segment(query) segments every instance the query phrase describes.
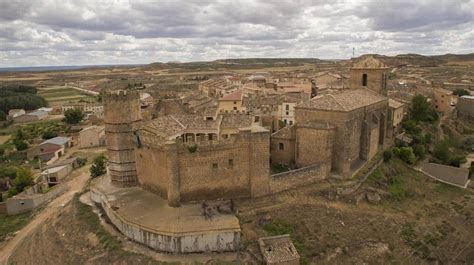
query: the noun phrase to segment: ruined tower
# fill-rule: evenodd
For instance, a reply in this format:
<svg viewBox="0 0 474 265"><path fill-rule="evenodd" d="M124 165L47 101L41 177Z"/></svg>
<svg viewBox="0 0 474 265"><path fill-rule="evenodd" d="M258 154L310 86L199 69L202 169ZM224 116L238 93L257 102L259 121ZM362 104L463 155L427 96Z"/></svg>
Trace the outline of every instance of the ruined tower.
<svg viewBox="0 0 474 265"><path fill-rule="evenodd" d="M115 90L104 93L104 113L105 131L107 144L108 164L108 171L112 184L122 187L134 186L138 184L135 157L135 133L138 124L141 120L139 93L137 90Z"/></svg>
<svg viewBox="0 0 474 265"><path fill-rule="evenodd" d="M369 56L353 64L350 70L350 89L360 89L362 88L369 89L383 95L387 95L387 83L389 67L379 60L371 56Z"/></svg>

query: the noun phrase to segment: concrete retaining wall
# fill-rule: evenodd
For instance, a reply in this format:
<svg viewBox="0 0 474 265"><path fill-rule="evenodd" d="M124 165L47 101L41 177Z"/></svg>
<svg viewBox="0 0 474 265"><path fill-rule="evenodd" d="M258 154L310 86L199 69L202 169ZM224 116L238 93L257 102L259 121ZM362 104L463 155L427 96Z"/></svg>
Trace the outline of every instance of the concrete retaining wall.
<svg viewBox="0 0 474 265"><path fill-rule="evenodd" d="M169 233L162 231L152 231L138 224L125 220L114 211L109 204L105 195L94 189L91 189L91 199L96 203L100 204L111 222L119 231L127 237L137 242L145 245L159 251L175 253L191 253L215 251L213 252L236 251L238 248L240 240L240 233L231 231L228 232L224 231L215 232L211 231L203 233Z"/></svg>
<svg viewBox="0 0 474 265"><path fill-rule="evenodd" d="M7 215L13 215L18 214L30 211L40 206L51 199L67 191L67 187L63 185L57 185L45 194L24 195L21 193L11 198L6 201Z"/></svg>

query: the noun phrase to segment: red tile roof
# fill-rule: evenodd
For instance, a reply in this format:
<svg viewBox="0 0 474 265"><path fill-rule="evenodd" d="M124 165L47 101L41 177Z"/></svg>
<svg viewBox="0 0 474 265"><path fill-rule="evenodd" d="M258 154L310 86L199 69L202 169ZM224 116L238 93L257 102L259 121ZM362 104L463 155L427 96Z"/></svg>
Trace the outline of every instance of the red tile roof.
<svg viewBox="0 0 474 265"><path fill-rule="evenodd" d="M242 100L242 91L240 90L235 92L234 92L224 96L225 97L223 97L218 100L229 101L233 101Z"/></svg>

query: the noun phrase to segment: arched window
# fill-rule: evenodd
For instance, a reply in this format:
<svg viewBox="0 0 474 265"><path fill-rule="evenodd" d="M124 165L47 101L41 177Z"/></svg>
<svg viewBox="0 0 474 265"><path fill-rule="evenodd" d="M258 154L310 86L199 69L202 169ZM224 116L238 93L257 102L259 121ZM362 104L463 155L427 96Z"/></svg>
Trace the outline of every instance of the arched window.
<svg viewBox="0 0 474 265"><path fill-rule="evenodd" d="M363 74L362 77L362 86L367 86L367 80L368 82L367 78L367 74Z"/></svg>

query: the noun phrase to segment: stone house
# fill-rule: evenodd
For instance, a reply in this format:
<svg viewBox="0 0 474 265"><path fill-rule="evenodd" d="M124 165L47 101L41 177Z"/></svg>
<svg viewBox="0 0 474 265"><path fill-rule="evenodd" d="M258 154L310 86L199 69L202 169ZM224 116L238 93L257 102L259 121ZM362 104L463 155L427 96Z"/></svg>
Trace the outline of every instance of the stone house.
<svg viewBox="0 0 474 265"><path fill-rule="evenodd" d="M56 137L44 141L40 144L29 149L28 149L26 153L29 160L38 158L44 161L48 161L53 160L53 158L57 159L63 155L68 148L72 146L72 139L69 137Z"/></svg>
<svg viewBox="0 0 474 265"><path fill-rule="evenodd" d="M474 96L463 96L459 98L459 99L456 106L457 114L459 118L464 119L468 121L474 121Z"/></svg>
<svg viewBox="0 0 474 265"><path fill-rule="evenodd" d="M242 104L243 100L243 94L241 90L234 92L224 96L221 98L219 98L218 108L219 112L225 112L223 113L232 112L241 112L245 111L245 109Z"/></svg>
<svg viewBox="0 0 474 265"><path fill-rule="evenodd" d="M434 88L433 91L433 100L432 102L436 110L443 113L447 113L451 112L454 108L457 102L457 96L452 94L454 93L453 92L449 90L441 88Z"/></svg>
<svg viewBox="0 0 474 265"><path fill-rule="evenodd" d="M46 182L50 185L55 185L60 183L71 173L73 168L71 164L65 164L67 165L58 166L50 168L47 169L42 172L41 171L41 176L44 180Z"/></svg>
<svg viewBox="0 0 474 265"><path fill-rule="evenodd" d="M79 147L82 148L94 147L101 146L105 145L105 128L102 126L98 126L94 125L89 127L85 128L79 132Z"/></svg>
<svg viewBox="0 0 474 265"><path fill-rule="evenodd" d="M13 119L17 117L25 114L26 113L24 109L11 109L8 111L8 115L10 119Z"/></svg>
<svg viewBox="0 0 474 265"><path fill-rule="evenodd" d="M394 132L397 132L400 127L402 121L405 113L404 104L398 101L393 99L389 99L388 104L389 102L388 122Z"/></svg>
<svg viewBox="0 0 474 265"><path fill-rule="evenodd" d="M35 111L27 113L17 116L13 118L13 121L17 123L29 122L42 120L46 118L47 118L48 114L47 112L41 111Z"/></svg>

